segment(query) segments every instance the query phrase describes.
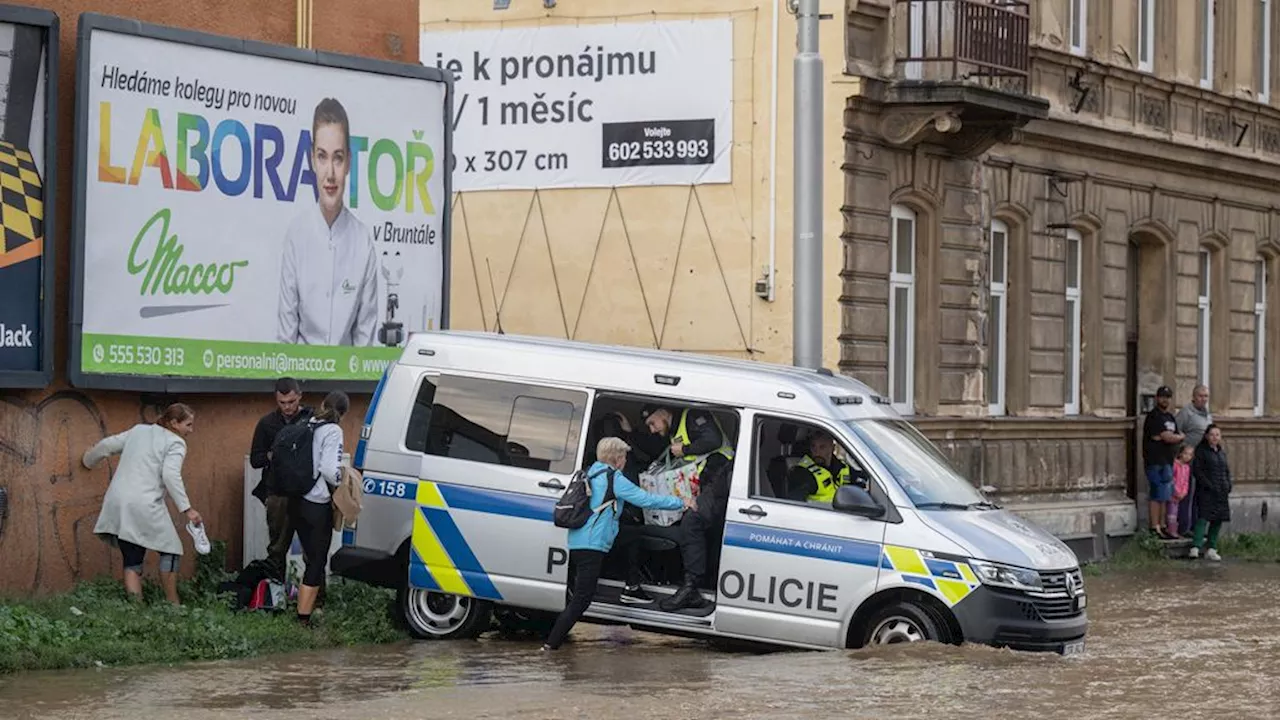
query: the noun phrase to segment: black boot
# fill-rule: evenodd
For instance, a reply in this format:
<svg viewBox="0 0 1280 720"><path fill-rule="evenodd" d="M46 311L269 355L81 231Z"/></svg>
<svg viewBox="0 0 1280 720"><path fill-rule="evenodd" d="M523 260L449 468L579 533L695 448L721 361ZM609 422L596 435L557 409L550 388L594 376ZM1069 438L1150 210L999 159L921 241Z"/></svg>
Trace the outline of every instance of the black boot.
<svg viewBox="0 0 1280 720"><path fill-rule="evenodd" d="M660 607L662 611L672 612L688 608L702 608L706 603L698 588L698 577L687 576L684 583L673 596L662 601Z"/></svg>

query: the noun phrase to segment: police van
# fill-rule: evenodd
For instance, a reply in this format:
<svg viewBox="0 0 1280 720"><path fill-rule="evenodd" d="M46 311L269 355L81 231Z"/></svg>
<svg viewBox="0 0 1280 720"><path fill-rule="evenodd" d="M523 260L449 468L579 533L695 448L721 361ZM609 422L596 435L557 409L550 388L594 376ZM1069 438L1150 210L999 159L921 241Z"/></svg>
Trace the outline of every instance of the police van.
<svg viewBox="0 0 1280 720"><path fill-rule="evenodd" d="M676 353L502 335L446 331L415 334L375 390L353 460L365 477L365 503L356 528L346 531L330 566L335 574L397 589L399 611L414 636L437 639L474 637L498 622L529 627L549 622L565 605L568 556L565 531L552 524L553 507L576 472L592 464L603 418L629 417L641 429L640 408L656 406L711 414L734 454L726 518L711 543L715 547L700 607L663 612L658 602L641 605L620 602L626 561L612 556L586 619L664 633L808 648L839 648L918 641L969 642L1070 654L1082 652L1087 624L1085 591L1076 556L1053 535L991 503L882 397L865 385L832 372ZM805 455L804 438L825 433L857 482L842 484L828 503L797 497L788 484ZM674 593L681 579L678 527L644 527L644 591L660 600Z"/></svg>

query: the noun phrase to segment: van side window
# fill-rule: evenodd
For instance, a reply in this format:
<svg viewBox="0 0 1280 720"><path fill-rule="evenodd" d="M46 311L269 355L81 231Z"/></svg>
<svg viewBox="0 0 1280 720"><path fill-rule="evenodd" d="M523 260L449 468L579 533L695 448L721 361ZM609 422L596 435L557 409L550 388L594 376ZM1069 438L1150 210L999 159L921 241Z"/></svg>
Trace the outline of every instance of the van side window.
<svg viewBox="0 0 1280 720"><path fill-rule="evenodd" d="M430 417L425 450L429 455L560 473L572 473L576 466L577 452L587 397L585 393L523 384L443 375L438 381Z"/></svg>
<svg viewBox="0 0 1280 720"><path fill-rule="evenodd" d="M432 407L436 390L435 377L424 375L412 407L405 436L405 447L409 450L417 452L426 452L428 433Z"/></svg>
<svg viewBox="0 0 1280 720"><path fill-rule="evenodd" d="M867 487L870 479L861 462L838 442L822 427L808 423L782 418L757 416L753 448L755 455L751 491L751 497L818 504L813 498L817 491L816 477L830 475L839 485L841 480ZM823 440L832 452L824 458ZM830 506L829 501L820 503Z"/></svg>

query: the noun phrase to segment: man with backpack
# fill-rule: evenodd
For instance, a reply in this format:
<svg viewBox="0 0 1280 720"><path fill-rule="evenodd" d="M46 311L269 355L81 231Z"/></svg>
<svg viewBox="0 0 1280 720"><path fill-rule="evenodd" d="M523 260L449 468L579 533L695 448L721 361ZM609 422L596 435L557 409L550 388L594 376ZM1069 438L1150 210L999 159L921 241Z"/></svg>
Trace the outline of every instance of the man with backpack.
<svg viewBox="0 0 1280 720"><path fill-rule="evenodd" d="M282 428L297 423L304 423L312 417L313 411L301 404L302 394L298 380L286 376L276 382L275 389L276 409L261 418L254 431L250 455L250 465L262 471L261 479L252 494L265 504L269 539L266 559L277 579L284 579L286 557L294 535L295 529L289 519L288 500L276 487L275 476L271 463L273 445Z"/></svg>
<svg viewBox="0 0 1280 720"><path fill-rule="evenodd" d="M594 596L606 556L610 550L619 531L619 519L628 503L644 508L674 510L696 508L694 499L653 495L641 489L620 472L626 465L630 446L618 437L605 437L597 443L596 461L587 471L585 479L575 478L555 509L554 520L557 526L568 528L569 557L567 591L567 605L557 619L543 646L544 651L558 649L571 629L586 611Z"/></svg>

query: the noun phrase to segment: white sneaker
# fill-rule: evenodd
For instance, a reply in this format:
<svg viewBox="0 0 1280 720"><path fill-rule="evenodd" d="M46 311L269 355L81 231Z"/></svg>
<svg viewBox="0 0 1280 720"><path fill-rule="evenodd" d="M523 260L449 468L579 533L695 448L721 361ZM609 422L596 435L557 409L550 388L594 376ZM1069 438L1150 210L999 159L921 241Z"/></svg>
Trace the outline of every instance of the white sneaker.
<svg viewBox="0 0 1280 720"><path fill-rule="evenodd" d="M1194 560L1200 558L1200 549L1196 547L1191 547L1189 551L1188 557Z"/></svg>
<svg viewBox="0 0 1280 720"><path fill-rule="evenodd" d="M192 537L194 546L197 552L202 555L207 555L211 550L211 544L208 538L203 525L195 525L194 523L188 522L186 529Z"/></svg>
<svg viewBox="0 0 1280 720"><path fill-rule="evenodd" d="M1220 562L1222 559L1220 555L1216 549L1208 549L1205 554L1205 558L1210 561L1216 562Z"/></svg>

